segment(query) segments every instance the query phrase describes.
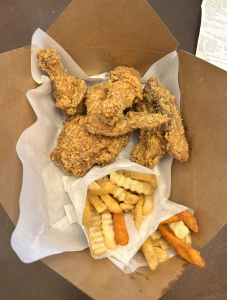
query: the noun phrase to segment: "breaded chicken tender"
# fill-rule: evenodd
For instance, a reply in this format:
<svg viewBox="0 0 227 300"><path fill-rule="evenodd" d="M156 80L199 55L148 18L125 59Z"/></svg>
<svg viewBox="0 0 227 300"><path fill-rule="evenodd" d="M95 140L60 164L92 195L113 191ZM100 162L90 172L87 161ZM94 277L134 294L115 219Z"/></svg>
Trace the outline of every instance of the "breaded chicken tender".
<svg viewBox="0 0 227 300"><path fill-rule="evenodd" d="M85 81L74 77L67 74L67 70L65 70L59 56L54 49L47 49L39 49L37 52L39 59L39 66L50 75L50 78L53 83L53 97L56 102L56 106L61 109L66 116L78 115L85 111L85 106L82 100L84 99L87 89Z"/></svg>
<svg viewBox="0 0 227 300"><path fill-rule="evenodd" d="M76 116L64 121L64 126L58 138L59 141L57 146L50 155L51 159L68 174L73 174L79 177L84 176L95 163L104 166L111 163L119 155L121 148L127 146L130 139L130 134L126 134L119 137L113 138L97 135L90 134L86 129L85 116Z"/></svg>

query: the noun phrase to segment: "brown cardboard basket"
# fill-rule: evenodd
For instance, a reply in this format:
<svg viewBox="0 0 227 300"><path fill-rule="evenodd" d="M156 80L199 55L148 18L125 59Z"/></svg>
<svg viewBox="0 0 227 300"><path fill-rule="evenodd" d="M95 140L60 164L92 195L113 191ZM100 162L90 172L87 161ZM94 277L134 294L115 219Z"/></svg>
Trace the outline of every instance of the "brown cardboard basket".
<svg viewBox="0 0 227 300"><path fill-rule="evenodd" d="M203 247L225 224L227 220L226 216L227 203L225 199L226 192L225 181L225 176L227 169L225 162L225 155L227 151L225 116L227 109L227 73L220 69L186 52L179 51L179 82L181 94L181 111L191 152L189 162L183 163L174 160L172 168L171 200L194 209L200 228L199 233L193 235L193 245ZM145 0L91 0L87 1L73 0L47 32L53 38L62 46L88 75L94 75L111 70L120 65L126 65L134 67L143 75L152 64L169 53L177 49L178 43ZM22 182L22 166L15 149L17 141L22 132L36 121L36 117L26 97L26 91L38 87L31 77L30 54L31 50L29 46L1 54L0 59L1 70L5 70L0 73L1 107L1 142L0 155L1 177L1 203L12 220L16 225L19 215L19 198ZM95 299L148 299L158 299L171 283L179 277L188 264L176 256L158 266L157 270L153 272L147 267L140 267L136 273L126 275L106 259L93 260L88 249L80 252L69 252L45 258L43 262L58 273Z"/></svg>

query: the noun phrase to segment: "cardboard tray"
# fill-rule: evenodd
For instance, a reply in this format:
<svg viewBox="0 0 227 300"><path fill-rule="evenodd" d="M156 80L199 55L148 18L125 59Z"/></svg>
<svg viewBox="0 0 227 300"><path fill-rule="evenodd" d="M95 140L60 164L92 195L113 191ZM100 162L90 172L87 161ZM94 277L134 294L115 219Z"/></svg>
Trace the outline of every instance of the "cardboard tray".
<svg viewBox="0 0 227 300"><path fill-rule="evenodd" d="M172 185L171 200L189 207L193 208L200 227L199 233L193 235L193 245L203 247L225 224L227 220L226 216L227 203L225 199L226 192L225 181L225 176L227 169L225 162L225 155L227 151L225 115L227 110L227 104L225 100L227 95L227 73L220 69L185 52L179 51L179 82L181 94L181 104L182 116L191 152L189 162L181 163L175 160L172 167ZM88 75L93 75L111 70L120 65L126 65L134 67L143 75L153 63L172 51L177 49L178 43L148 4L143 0L91 0L87 1L73 0L47 32L52 37L64 48ZM29 46L1 54L0 59L1 69L5 71L0 73L1 122L0 131L1 136L0 153L1 181L1 203L12 220L16 225L19 215L19 198L22 181L22 166L16 154L15 147L20 134L36 121L36 117L26 97L26 91L38 87L31 77L30 56L31 50ZM147 267L139 268L136 272L126 275L107 260L93 260L88 249L81 252L64 253L45 258L43 262L92 297L96 299L117 299L121 297L125 299L158 299L182 273L188 264L176 256L160 265L154 273Z"/></svg>

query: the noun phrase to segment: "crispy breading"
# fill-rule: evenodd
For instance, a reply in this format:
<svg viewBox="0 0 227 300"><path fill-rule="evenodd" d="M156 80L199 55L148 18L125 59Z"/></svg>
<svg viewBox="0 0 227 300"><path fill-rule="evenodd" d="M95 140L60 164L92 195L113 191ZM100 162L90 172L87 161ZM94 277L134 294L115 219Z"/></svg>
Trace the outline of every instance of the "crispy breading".
<svg viewBox="0 0 227 300"><path fill-rule="evenodd" d="M129 240L129 236L126 227L124 217L124 213L122 212L120 213L113 213L114 230L115 234L115 239L117 244L120 245L127 245Z"/></svg>
<svg viewBox="0 0 227 300"><path fill-rule="evenodd" d="M47 49L38 49L37 53L39 57L39 66L50 75L50 78L53 83L53 97L56 102L56 106L61 109L66 116L69 116L84 112L84 103L81 103L86 94L87 88L85 81L74 77L67 74L67 70L65 70L59 56L54 49Z"/></svg>
<svg viewBox="0 0 227 300"><path fill-rule="evenodd" d="M142 112L134 112L130 111L119 120L113 124L109 125L104 122L100 119L100 107L104 101L107 96L107 89L105 84L101 83L94 86L89 89L87 93L86 100L87 111L86 122L87 129L90 133L94 134L98 134L108 136L119 136L131 132L135 129L140 128L153 128L160 125L170 121L172 119L160 114L152 114L148 115Z"/></svg>
<svg viewBox="0 0 227 300"><path fill-rule="evenodd" d="M146 83L143 93L144 100L136 104L136 111L151 114L156 113L164 115L172 119L171 121L153 129L144 129L139 131L140 141L133 150L131 156L132 161L150 168L152 169L155 164L159 163L159 160L167 153L182 162L188 160L189 154L189 150L181 118L173 97L153 75Z"/></svg>
<svg viewBox="0 0 227 300"><path fill-rule="evenodd" d="M130 139L130 133L116 138L90 134L86 129L85 116L76 116L64 121L64 126L58 138L59 141L57 146L50 155L51 159L68 174L73 174L79 177L85 175L95 163L101 164L103 166L110 163L119 155L121 148L127 146Z"/></svg>
<svg viewBox="0 0 227 300"><path fill-rule="evenodd" d="M113 125L117 121L123 117L123 111L127 108L132 107L133 103L142 100L142 89L141 80L139 72L132 68L127 67L123 66L119 66L110 72L110 78L109 83L107 86L107 98L102 104L100 108L100 117L102 121L108 124Z"/></svg>
<svg viewBox="0 0 227 300"><path fill-rule="evenodd" d="M182 162L187 161L189 157L189 150L187 141L185 137L184 126L183 128L182 120L179 113L178 109L174 101L174 97L164 87L158 80L154 75L148 80L144 89L144 97L146 101L151 102L155 102L156 111L173 119L169 123L165 125L165 138L168 142L166 146L167 152L172 156L178 160Z"/></svg>
<svg viewBox="0 0 227 300"><path fill-rule="evenodd" d="M133 131L138 128L142 129L145 128L154 128L160 125L171 121L171 118L169 118L160 114L153 114L147 115L142 112L128 112L124 117L115 123L116 124L110 125L106 124L99 119L98 115L93 113L87 115L86 119L86 123L87 129L90 133L95 134L99 134L107 136L119 136Z"/></svg>
<svg viewBox="0 0 227 300"><path fill-rule="evenodd" d="M196 220L195 217L186 211L184 211L176 215L181 219L179 220L181 220L194 232L198 232L198 225Z"/></svg>
<svg viewBox="0 0 227 300"><path fill-rule="evenodd" d="M201 267L205 267L205 263L203 259L201 257L198 251L194 249L187 245L179 239L167 229L166 228L164 225L160 224L159 223L158 229L162 235L169 243L174 249L179 256L187 261L192 264Z"/></svg>

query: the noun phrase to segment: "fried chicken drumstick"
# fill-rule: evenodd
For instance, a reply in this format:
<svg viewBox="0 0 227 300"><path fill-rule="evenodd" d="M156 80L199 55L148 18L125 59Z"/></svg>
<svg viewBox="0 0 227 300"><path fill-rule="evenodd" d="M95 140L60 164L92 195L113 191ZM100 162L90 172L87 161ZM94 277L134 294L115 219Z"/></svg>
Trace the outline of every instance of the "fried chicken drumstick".
<svg viewBox="0 0 227 300"><path fill-rule="evenodd" d="M172 119L171 121L153 130L146 129L139 132L141 140L139 144L133 149L131 156L132 161L153 169L154 166L164 154L168 153L173 157L182 162L187 161L189 156L189 150L181 118L178 110L174 101L174 97L170 95L169 91L165 89L163 85L154 76L148 80L144 89L144 101L137 103L136 110L146 112L148 115L154 112L159 113Z"/></svg>
<svg viewBox="0 0 227 300"><path fill-rule="evenodd" d="M112 125L119 120L123 118L123 111L127 108L131 107L135 103L142 99L142 89L141 80L139 72L132 68L127 67L121 66L110 72L110 78L109 83L107 86L107 96L106 100L102 104L100 110L100 118L103 122L107 124Z"/></svg>
<svg viewBox="0 0 227 300"><path fill-rule="evenodd" d="M86 103L87 109L86 123L87 129L90 133L95 134L99 134L107 136L119 136L131 132L135 129L140 128L154 128L171 120L172 119L160 114L149 114L142 112L129 112L125 115L119 120L112 125L107 124L102 121L99 116L99 112L100 108L105 101L108 93L107 87L108 86L102 83L94 86L89 89L87 93Z"/></svg>
<svg viewBox="0 0 227 300"><path fill-rule="evenodd" d="M79 177L84 176L95 163L104 166L111 163L119 154L122 147L126 147L130 139L130 134L126 134L115 138L91 134L86 130L85 116L75 116L64 121L64 126L58 138L59 141L57 146L50 155L51 159L69 175L73 174Z"/></svg>
<svg viewBox="0 0 227 300"><path fill-rule="evenodd" d="M39 59L39 66L50 75L50 78L53 83L53 97L56 102L56 106L61 109L66 116L70 116L82 113L81 112L85 107L83 103L81 103L85 95L87 88L85 81L74 77L67 74L67 70L65 70L59 56L54 49L47 49L39 49L37 52Z"/></svg>

